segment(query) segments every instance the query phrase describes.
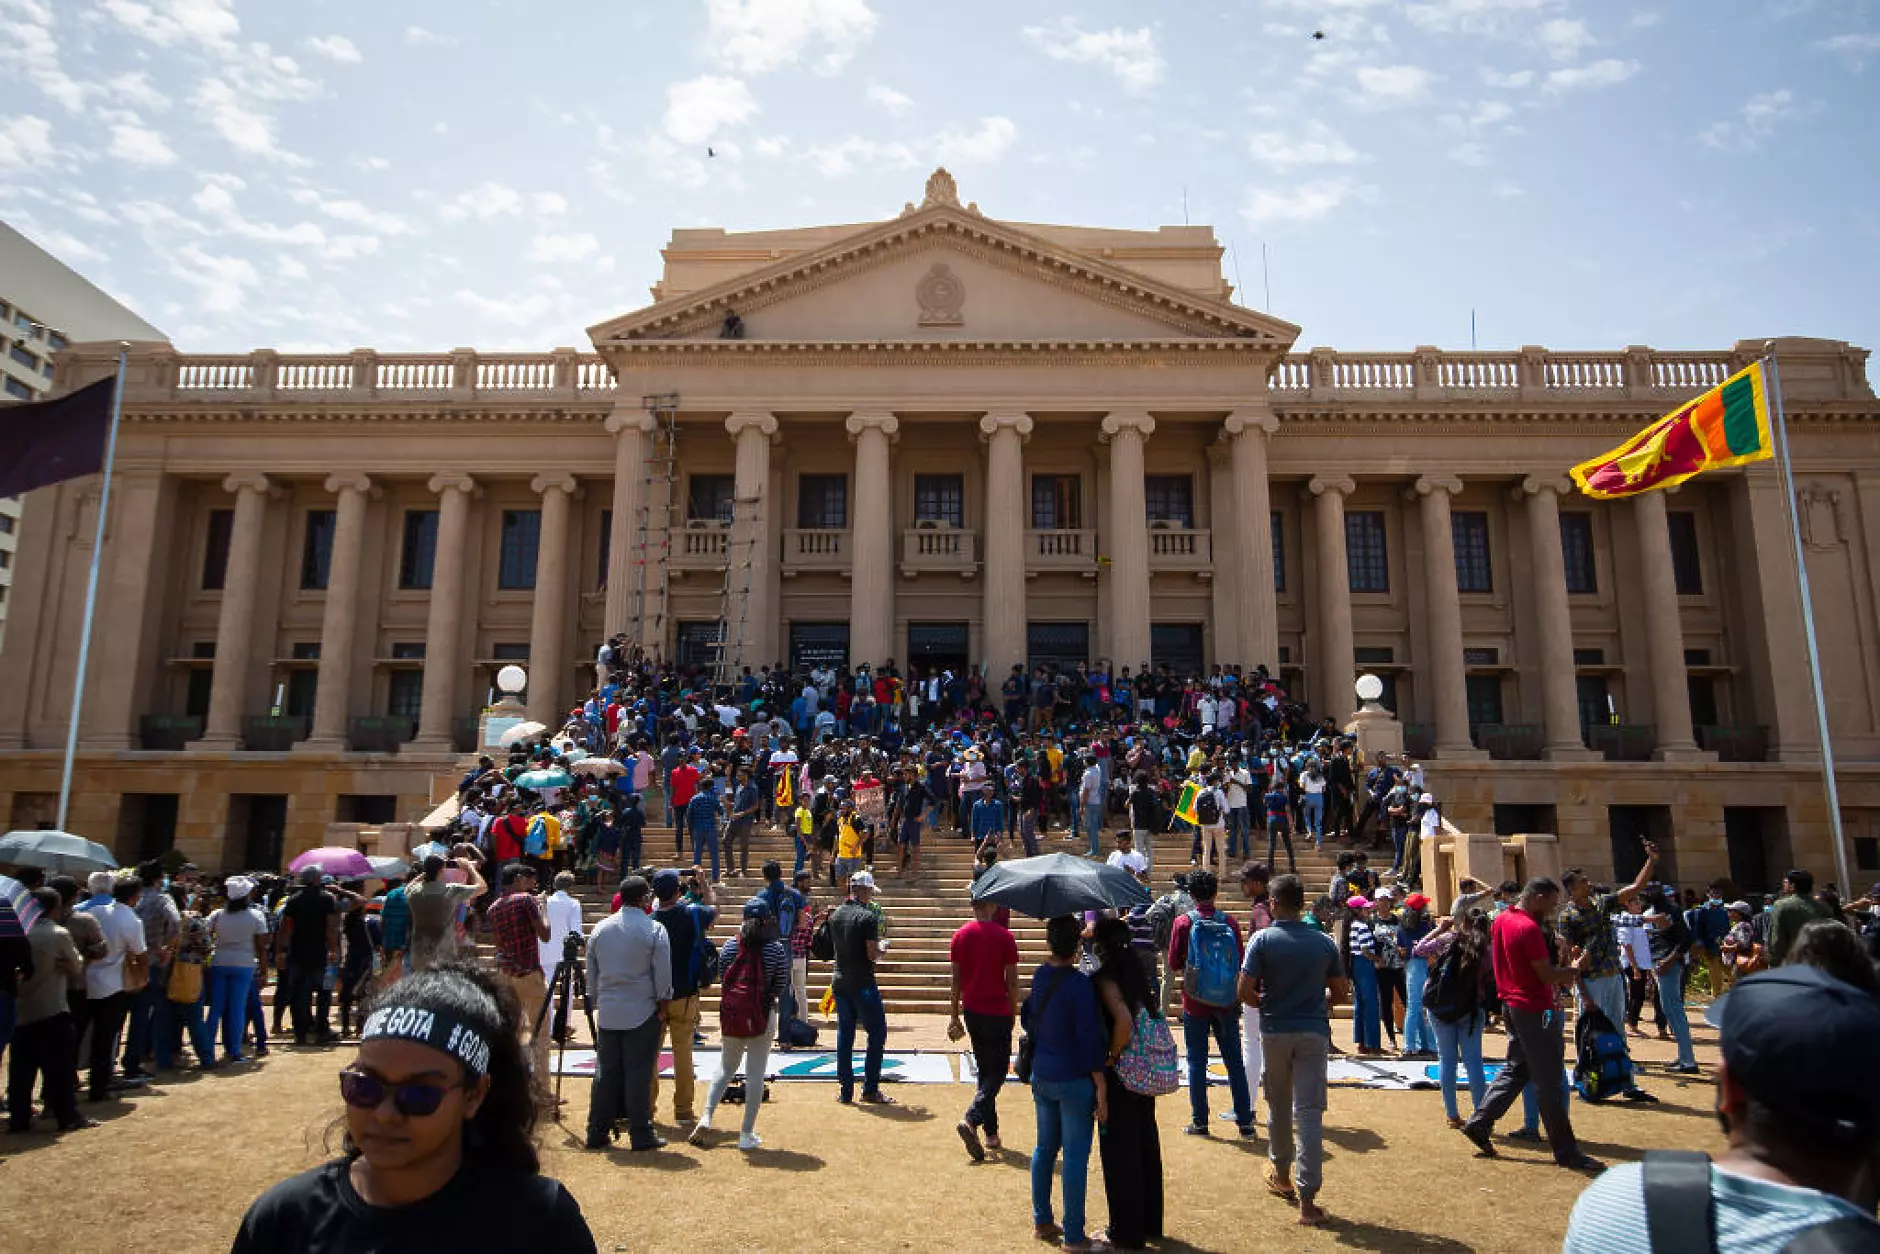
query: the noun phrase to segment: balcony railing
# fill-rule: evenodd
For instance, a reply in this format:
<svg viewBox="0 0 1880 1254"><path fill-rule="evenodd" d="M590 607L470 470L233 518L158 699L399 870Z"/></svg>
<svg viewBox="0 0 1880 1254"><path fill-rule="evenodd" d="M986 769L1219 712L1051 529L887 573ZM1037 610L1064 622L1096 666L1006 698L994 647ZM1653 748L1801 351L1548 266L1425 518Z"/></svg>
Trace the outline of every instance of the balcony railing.
<svg viewBox="0 0 1880 1254"><path fill-rule="evenodd" d="M1654 727L1648 725L1596 724L1586 728L1586 742L1588 747L1603 754L1608 761L1650 761L1656 745Z"/></svg>
<svg viewBox="0 0 1880 1254"><path fill-rule="evenodd" d="M1475 745L1495 760L1535 760L1540 758L1545 743L1542 727L1526 724L1477 724L1472 730Z"/></svg>
<svg viewBox="0 0 1880 1254"><path fill-rule="evenodd" d="M1212 569L1211 532L1207 530L1163 528L1151 524L1148 534L1150 565L1152 570L1193 571Z"/></svg>
<svg viewBox="0 0 1880 1254"><path fill-rule="evenodd" d="M297 742L306 739L310 729L310 718L306 716L282 715L247 716L243 721L242 748L252 752L286 752Z"/></svg>
<svg viewBox="0 0 1880 1254"><path fill-rule="evenodd" d="M916 528L902 532L902 573L911 575L927 572L956 573L968 577L977 570L976 533L962 529L946 528Z"/></svg>
<svg viewBox="0 0 1880 1254"><path fill-rule="evenodd" d="M729 529L724 523L708 520L692 520L672 535L671 558L673 568L685 570L720 570L727 561Z"/></svg>
<svg viewBox="0 0 1880 1254"><path fill-rule="evenodd" d="M350 720L348 740L353 751L377 753L395 753L416 734L416 721L408 716L390 715L357 716Z"/></svg>
<svg viewBox="0 0 1880 1254"><path fill-rule="evenodd" d="M1363 398L1445 399L1654 398L1692 395L1717 385L1740 364L1732 352L1666 352L1638 349L1587 352L1542 350L1448 352L1425 346L1406 353L1342 353L1327 349L1291 354L1276 366L1268 386L1278 396L1312 400Z"/></svg>
<svg viewBox="0 0 1880 1254"><path fill-rule="evenodd" d="M1768 728L1760 726L1748 727L1700 726L1696 729L1698 742L1703 749L1716 753L1722 762L1759 762L1768 760Z"/></svg>
<svg viewBox="0 0 1880 1254"><path fill-rule="evenodd" d="M835 529L784 529L781 570L786 575L802 571L831 570L846 570L851 566L850 531Z"/></svg>
<svg viewBox="0 0 1880 1254"><path fill-rule="evenodd" d="M188 743L201 738L204 726L203 718L181 715L145 715L140 720L140 746L147 751L182 751Z"/></svg>
<svg viewBox="0 0 1880 1254"><path fill-rule="evenodd" d="M1070 570L1094 573L1097 562L1096 532L1092 530L1043 529L1026 532L1027 550L1027 569L1032 570Z"/></svg>

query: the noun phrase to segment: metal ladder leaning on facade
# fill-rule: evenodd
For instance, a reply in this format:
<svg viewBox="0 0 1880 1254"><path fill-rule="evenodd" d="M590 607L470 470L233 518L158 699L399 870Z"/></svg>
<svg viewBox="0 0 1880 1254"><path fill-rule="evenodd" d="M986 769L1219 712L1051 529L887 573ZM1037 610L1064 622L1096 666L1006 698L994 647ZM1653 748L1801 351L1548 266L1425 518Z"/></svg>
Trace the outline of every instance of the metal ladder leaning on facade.
<svg viewBox="0 0 1880 1254"><path fill-rule="evenodd" d="M760 541L763 500L759 497L733 498L731 516L727 528L723 574L720 596L718 638L712 645L714 656L712 671L714 688L735 684L742 664L755 547Z"/></svg>
<svg viewBox="0 0 1880 1254"><path fill-rule="evenodd" d="M678 493L677 392L643 395L642 406L657 422L646 463L637 522L638 537L633 565L635 621L640 625L641 641L652 640L653 656L664 657L667 634L666 619L669 601L669 572L676 521L681 512ZM656 510L664 514L664 522L654 538L653 514ZM659 504L654 504L655 486L660 486ZM648 566L654 568L649 589ZM609 624L609 630L618 630L620 626ZM649 599L652 616L648 619Z"/></svg>

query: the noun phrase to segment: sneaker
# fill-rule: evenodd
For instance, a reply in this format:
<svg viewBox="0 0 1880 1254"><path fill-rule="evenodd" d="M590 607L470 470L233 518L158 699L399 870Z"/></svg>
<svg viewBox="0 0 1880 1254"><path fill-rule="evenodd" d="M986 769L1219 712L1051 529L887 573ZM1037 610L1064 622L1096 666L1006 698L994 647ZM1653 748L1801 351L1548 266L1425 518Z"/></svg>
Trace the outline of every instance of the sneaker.
<svg viewBox="0 0 1880 1254"><path fill-rule="evenodd" d="M698 1148L704 1146L711 1132L709 1120L699 1120L692 1129L687 1138L687 1143Z"/></svg>
<svg viewBox="0 0 1880 1254"><path fill-rule="evenodd" d="M1605 1165L1602 1161L1580 1153L1573 1159L1559 1162L1558 1165L1569 1170L1591 1174L1605 1171Z"/></svg>
<svg viewBox="0 0 1880 1254"><path fill-rule="evenodd" d="M956 1130L973 1162L982 1162L985 1157L985 1150L977 1131L968 1121L962 1120L956 1126Z"/></svg>
<svg viewBox="0 0 1880 1254"><path fill-rule="evenodd" d="M837 1100L839 1104L852 1105L854 1101L853 1096L847 1093L838 1093Z"/></svg>
<svg viewBox="0 0 1880 1254"><path fill-rule="evenodd" d="M1484 1129L1471 1130L1466 1124L1458 1131L1476 1147L1478 1157L1493 1158L1498 1156L1496 1149L1490 1140L1488 1131Z"/></svg>
<svg viewBox="0 0 1880 1254"><path fill-rule="evenodd" d="M756 1133L745 1133L740 1135L738 1142L738 1150L749 1152L760 1148L762 1144L761 1138Z"/></svg>
<svg viewBox="0 0 1880 1254"><path fill-rule="evenodd" d="M1543 1138L1538 1128L1521 1128L1506 1134L1508 1140L1533 1143L1540 1143Z"/></svg>
<svg viewBox="0 0 1880 1254"><path fill-rule="evenodd" d="M871 1092L865 1090L860 1099L864 1104L887 1106L898 1105L897 1100L878 1090Z"/></svg>
<svg viewBox="0 0 1880 1254"><path fill-rule="evenodd" d="M1671 1073L1684 1075L1700 1075L1700 1068L1696 1063L1691 1064L1675 1064L1667 1068Z"/></svg>
<svg viewBox="0 0 1880 1254"><path fill-rule="evenodd" d="M1250 1123L1238 1127L1238 1134L1241 1139L1246 1140L1251 1140L1256 1138L1258 1134L1256 1125Z"/></svg>
<svg viewBox="0 0 1880 1254"><path fill-rule="evenodd" d="M1205 1123L1197 1122L1192 1122L1185 1126L1183 1130L1185 1134L1203 1137L1211 1136L1210 1130Z"/></svg>
<svg viewBox="0 0 1880 1254"><path fill-rule="evenodd" d="M663 1137L654 1136L645 1142L630 1145L631 1152L646 1152L655 1151L665 1148L669 1142Z"/></svg>

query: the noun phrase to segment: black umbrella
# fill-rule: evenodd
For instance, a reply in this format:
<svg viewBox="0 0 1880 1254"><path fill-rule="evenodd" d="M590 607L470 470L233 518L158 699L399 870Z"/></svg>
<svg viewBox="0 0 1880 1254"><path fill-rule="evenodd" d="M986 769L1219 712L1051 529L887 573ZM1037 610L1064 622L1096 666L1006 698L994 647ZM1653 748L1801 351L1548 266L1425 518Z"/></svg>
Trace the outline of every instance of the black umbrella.
<svg viewBox="0 0 1880 1254"><path fill-rule="evenodd" d="M1031 917L1048 918L1092 910L1119 909L1150 902L1150 894L1128 870L1062 852L994 864L972 886L973 901L989 900Z"/></svg>

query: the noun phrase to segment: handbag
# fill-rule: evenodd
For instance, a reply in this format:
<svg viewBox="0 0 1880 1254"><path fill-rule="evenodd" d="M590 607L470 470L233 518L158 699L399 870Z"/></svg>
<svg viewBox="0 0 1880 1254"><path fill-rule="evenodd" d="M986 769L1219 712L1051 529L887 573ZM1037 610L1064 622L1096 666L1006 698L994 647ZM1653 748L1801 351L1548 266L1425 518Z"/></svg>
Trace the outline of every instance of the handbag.
<svg viewBox="0 0 1880 1254"><path fill-rule="evenodd" d="M1021 1034L1013 1067L1015 1077L1021 1083L1030 1085L1035 1055L1035 1040L1029 1029L1029 1020L1034 1017L1027 1002L1025 1017L1027 1024L1026 1030ZM1063 977L1059 977L1038 997L1036 1015L1042 1015L1052 996L1063 981Z"/></svg>
<svg viewBox="0 0 1880 1254"><path fill-rule="evenodd" d="M167 991L168 1000L175 1003L192 1005L200 1001L203 989L204 972L202 963L178 959L172 964Z"/></svg>
<svg viewBox="0 0 1880 1254"><path fill-rule="evenodd" d="M122 962L122 984L124 993L137 993L146 988L150 980L150 960L147 953L126 952Z"/></svg>
<svg viewBox="0 0 1880 1254"><path fill-rule="evenodd" d="M1151 1014L1147 1006L1137 1011L1129 1044L1113 1063L1117 1076L1127 1090L1144 1096L1155 1097L1173 1093L1179 1086L1176 1048L1166 1021Z"/></svg>

